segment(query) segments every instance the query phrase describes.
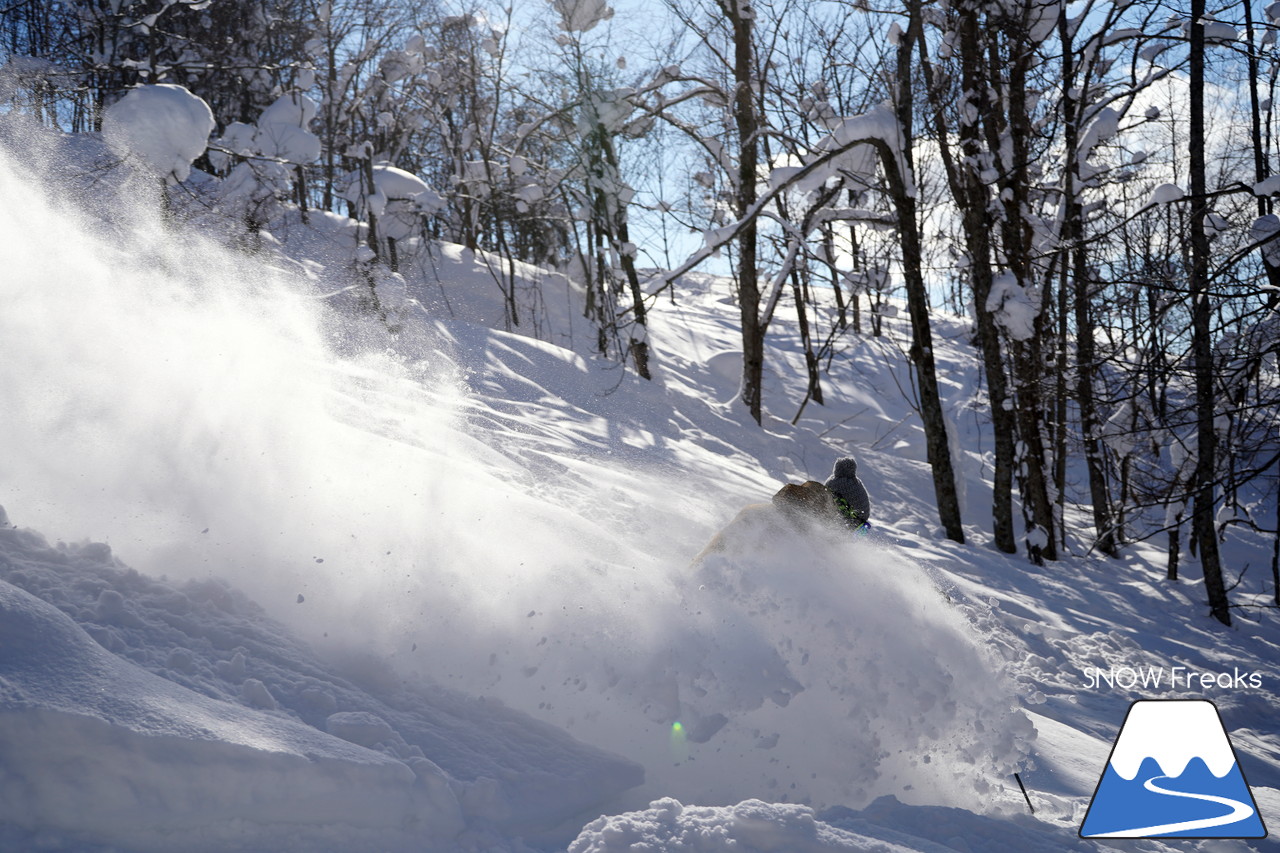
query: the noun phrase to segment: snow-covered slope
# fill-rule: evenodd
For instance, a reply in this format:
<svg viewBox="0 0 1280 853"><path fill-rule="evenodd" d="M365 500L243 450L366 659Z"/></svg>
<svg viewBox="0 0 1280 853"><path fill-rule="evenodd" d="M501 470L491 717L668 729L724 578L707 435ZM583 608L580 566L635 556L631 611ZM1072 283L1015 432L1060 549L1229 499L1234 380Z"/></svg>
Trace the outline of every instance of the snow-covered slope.
<svg viewBox="0 0 1280 853"><path fill-rule="evenodd" d="M0 776L0 820L20 828L79 839L161 850L180 846L213 851L253 837L256 844L282 849L299 849L371 837L398 849L409 849L406 836L426 844L448 842L462 829L461 809L442 772L421 758L416 773L404 762L321 733L311 727L202 696L124 662L101 647L66 615L13 585L0 586L0 627L3 698L0 702L0 754L6 758ZM412 826L412 835L396 830Z"/></svg>
<svg viewBox="0 0 1280 853"><path fill-rule="evenodd" d="M46 635L61 659L0 651L7 736L0 757L0 843L159 849L179 831L212 849L352 849L617 851L642 841L655 850L1098 850L1074 836L1128 702L1144 691L1088 687L1086 667L1133 665L1264 672L1258 689L1214 692L1264 816L1280 815L1280 741L1274 732L1276 627L1245 618L1230 632L1200 616L1198 583L1161 584L1154 552L1134 546L1121 561L1078 559L1040 570L985 547L990 443L973 397L979 373L960 318L939 318L937 350L965 493L966 547L939 538L921 430L910 409L900 327L886 319L886 337L845 337L826 382L826 405L801 405L803 362L792 322L780 314L771 333L764 430L733 404L740 357L726 282L692 274L652 312L653 382L595 358L571 326L576 292L563 278L521 267L522 294L541 276L557 306L508 331L486 260L448 245L433 248L430 277L412 278L399 332L344 308L320 248L343 233L337 221L282 236L284 256L232 252L142 208L117 208L104 184L93 184L87 217L0 151L0 433L19 453L0 453L0 498L22 530L0 530L1 634L27 646ZM824 478L843 453L854 452L873 501L874 537L836 544L802 533L737 538L734 548L693 565L693 558L745 503L767 500L782 482ZM258 772L298 777L243 806ZM1020 767L1037 812L1031 817L1011 774ZM103 767L85 779L77 754Z"/></svg>
<svg viewBox="0 0 1280 853"><path fill-rule="evenodd" d="M238 592L214 581L174 586L120 566L104 544L50 547L37 533L0 528L0 754L0 821L44 833L150 849L172 849L178 839L192 849L334 849L349 844L390 849L428 849L453 843L468 824L498 828L509 834L547 830L641 781L641 767L599 752L499 704L405 684L375 662L349 661L344 668L322 660Z"/></svg>

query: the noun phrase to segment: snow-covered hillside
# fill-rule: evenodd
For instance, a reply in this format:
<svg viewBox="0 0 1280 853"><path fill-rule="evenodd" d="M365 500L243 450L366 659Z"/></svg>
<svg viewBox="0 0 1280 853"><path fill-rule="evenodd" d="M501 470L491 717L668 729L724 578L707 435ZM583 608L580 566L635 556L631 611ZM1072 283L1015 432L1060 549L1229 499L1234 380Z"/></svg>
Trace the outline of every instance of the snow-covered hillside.
<svg viewBox="0 0 1280 853"><path fill-rule="evenodd" d="M1158 553L1139 544L1115 561L1080 556L1041 569L987 547L990 442L972 400L980 372L961 319L940 320L937 354L963 482L968 546L939 536L921 427L908 402L903 330L889 319L885 338L850 337L832 364L825 407L788 398L805 372L794 329L780 318L771 334L763 430L735 405L741 342L720 303L731 297L723 280L690 274L652 316L653 382L592 357L573 327L577 295L565 278L522 266L520 280L545 279L539 323L504 331L500 297L484 258L449 245L433 247L431 279L411 279L396 333L333 290L323 248L342 224L319 217L250 256L116 196L80 150L49 155L70 180L46 180L9 145L0 147L0 305L0 538L0 845L6 849L143 850L689 851L1018 850L1107 849L1075 835L1130 699L1170 695L1216 701L1265 820L1280 821L1280 738L1274 730L1280 637L1273 618L1243 613L1233 630L1207 619L1198 582L1164 583ZM873 535L844 541L811 530L743 531L725 550L694 559L746 503L766 501L782 483L824 478L845 453L856 454L873 503ZM1257 685L1132 688L1090 684L1092 667L1259 673ZM1218 842L1212 850L1251 849L1259 842ZM1013 773L1019 771L1036 812L1030 815ZM1140 841L1151 851L1187 847Z"/></svg>

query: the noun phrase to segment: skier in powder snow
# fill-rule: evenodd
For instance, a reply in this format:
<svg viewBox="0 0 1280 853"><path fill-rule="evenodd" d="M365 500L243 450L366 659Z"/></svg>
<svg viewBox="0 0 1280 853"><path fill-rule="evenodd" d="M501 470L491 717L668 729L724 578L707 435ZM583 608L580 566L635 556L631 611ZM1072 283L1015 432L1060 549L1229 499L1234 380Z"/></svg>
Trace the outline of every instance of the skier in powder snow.
<svg viewBox="0 0 1280 853"><path fill-rule="evenodd" d="M843 457L836 462L831 476L824 484L834 497L837 507L847 526L860 532L867 533L870 529L869 521L871 509L868 494L862 482L857 476L857 463L853 457Z"/></svg>
<svg viewBox="0 0 1280 853"><path fill-rule="evenodd" d="M819 528L844 532L851 530L863 534L869 533L870 502L866 489L858 477L856 461L850 456L837 461L831 476L826 482L808 481L802 484L784 484L769 503L754 503L743 508L734 519L719 532L695 559L695 564L701 563L707 556L733 549L736 541L756 541L761 529L780 535Z"/></svg>

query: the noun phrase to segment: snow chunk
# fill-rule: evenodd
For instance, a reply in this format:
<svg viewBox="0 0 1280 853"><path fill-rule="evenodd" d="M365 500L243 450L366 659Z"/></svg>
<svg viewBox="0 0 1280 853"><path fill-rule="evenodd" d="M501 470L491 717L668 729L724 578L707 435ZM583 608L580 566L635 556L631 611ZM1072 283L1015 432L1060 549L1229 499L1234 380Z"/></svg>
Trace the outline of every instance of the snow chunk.
<svg viewBox="0 0 1280 853"><path fill-rule="evenodd" d="M906 179L909 175L904 154L901 132L896 115L887 104L881 104L867 113L844 119L832 130L832 141L836 147L842 147L858 139L874 139L882 141L889 147L896 159L900 174ZM876 158L874 149L867 145L857 145L843 159L843 166L856 174L868 175L874 167Z"/></svg>
<svg viewBox="0 0 1280 853"><path fill-rule="evenodd" d="M1277 234L1280 230L1280 217L1274 214L1267 214L1256 219L1253 223L1250 230L1250 238L1252 242L1261 243L1261 251L1266 262L1273 266L1280 266L1280 240L1276 239Z"/></svg>
<svg viewBox="0 0 1280 853"><path fill-rule="evenodd" d="M103 117L103 135L107 144L115 154L139 165L167 182L181 182L189 176L191 163L205 151L209 136L215 125L211 110L205 102L182 86L170 84L142 85L130 91L119 101L108 107Z"/></svg>
<svg viewBox="0 0 1280 853"><path fill-rule="evenodd" d="M1103 40L1103 45L1112 45L1124 41L1140 38L1144 35L1143 30L1135 28L1121 28L1110 32L1106 34Z"/></svg>
<svg viewBox="0 0 1280 853"><path fill-rule="evenodd" d="M907 163L901 131L895 114L889 105L881 104L866 113L844 118L833 118L827 123L831 134L817 143L805 161L809 163L831 151L847 149L820 168L815 169L793 185L799 192L811 192L825 186L832 178L849 177L870 181L874 176L878 159L877 142L884 144L892 155L909 193L914 195L914 179ZM773 188L795 177L796 173L791 166L782 166L769 178Z"/></svg>
<svg viewBox="0 0 1280 853"><path fill-rule="evenodd" d="M432 192L425 181L409 172L387 164L378 164L373 167L374 182L377 188L389 199L416 200L421 194Z"/></svg>
<svg viewBox="0 0 1280 853"><path fill-rule="evenodd" d="M1181 188L1174 184L1170 183L1162 183L1154 188L1149 202L1147 206L1161 205L1175 202L1184 198L1185 194Z"/></svg>
<svg viewBox="0 0 1280 853"><path fill-rule="evenodd" d="M1079 154L1082 164L1096 146L1116 135L1119 130L1119 124L1121 113L1111 108L1102 108L1083 134L1080 143Z"/></svg>
<svg viewBox="0 0 1280 853"><path fill-rule="evenodd" d="M364 206L381 220L379 224L382 236L402 240L417 234L421 216L436 213L444 207L444 199L419 177L405 170L383 163L372 165L374 192L365 196L364 182L359 173L353 174L343 197L357 205Z"/></svg>
<svg viewBox="0 0 1280 853"><path fill-rule="evenodd" d="M549 0L561 17L561 27L568 32L585 32L591 30L600 23L613 17L615 11L602 0Z"/></svg>
<svg viewBox="0 0 1280 853"><path fill-rule="evenodd" d="M1280 193L1280 175L1273 175L1253 185L1252 192L1258 196L1269 196Z"/></svg>
<svg viewBox="0 0 1280 853"><path fill-rule="evenodd" d="M346 741L366 747L372 747L379 743L386 742L392 738L393 728L384 720L372 712L341 712L330 715L326 721L326 730L331 734Z"/></svg>
<svg viewBox="0 0 1280 853"><path fill-rule="evenodd" d="M1028 32L1028 36L1031 42L1040 43L1052 35L1057 26L1061 5L1061 0L1034 0L1026 8Z"/></svg>
<svg viewBox="0 0 1280 853"><path fill-rule="evenodd" d="M993 283L985 307L986 311L994 313L996 322L1006 329L1010 336L1016 340L1027 340L1033 337L1035 333L1034 322L1039 313L1039 306L1035 304L1030 294L1020 285L1012 274L1006 273L997 277Z"/></svg>
<svg viewBox="0 0 1280 853"><path fill-rule="evenodd" d="M165 664L166 669L190 675L196 673L196 663L195 658L190 650L183 648L173 648L166 659Z"/></svg>
<svg viewBox="0 0 1280 853"><path fill-rule="evenodd" d="M1233 42L1239 40L1240 36L1239 32L1229 23L1213 21L1204 21L1204 34L1206 42Z"/></svg>
<svg viewBox="0 0 1280 853"><path fill-rule="evenodd" d="M247 678L242 685L242 697L250 706L267 710L275 710L279 707L276 701L264 683L257 679Z"/></svg>
<svg viewBox="0 0 1280 853"><path fill-rule="evenodd" d="M237 651L229 661L218 661L215 666L215 671L220 679L233 683L238 683L244 680L246 673L246 657L243 651Z"/></svg>

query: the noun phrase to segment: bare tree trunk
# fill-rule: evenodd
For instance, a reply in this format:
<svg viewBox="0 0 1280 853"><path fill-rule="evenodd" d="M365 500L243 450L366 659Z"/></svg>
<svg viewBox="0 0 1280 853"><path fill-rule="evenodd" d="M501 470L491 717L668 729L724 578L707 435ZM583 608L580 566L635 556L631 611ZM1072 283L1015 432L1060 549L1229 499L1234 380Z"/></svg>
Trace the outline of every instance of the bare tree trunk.
<svg viewBox="0 0 1280 853"><path fill-rule="evenodd" d="M1273 548L1271 562L1271 569L1273 581L1274 604L1280 608L1280 496L1278 494L1276 504L1276 534L1273 538ZM1280 476L1278 476L1278 486L1280 486Z"/></svg>
<svg viewBox="0 0 1280 853"><path fill-rule="evenodd" d="M376 192L376 188L372 163L372 157L366 155L361 163L361 171L365 186L365 213L368 225L366 241L368 247L373 254L375 261L381 257L377 224L377 217L366 200L373 197Z"/></svg>
<svg viewBox="0 0 1280 853"><path fill-rule="evenodd" d="M889 177L897 215L912 334L910 358L915 367L920 396L921 414L926 437L927 457L931 467L940 520L948 538L961 543L965 541L951 454L937 380L928 307L928 296L922 269L922 253L915 194L906 181L914 181L913 175L901 175L892 152L884 152L885 170ZM919 3L913 3L908 33L899 43L897 62L897 118L902 139L902 151L908 170L913 168L912 147L913 135L912 116L914 103L911 73L913 45L923 29Z"/></svg>
<svg viewBox="0 0 1280 853"><path fill-rule="evenodd" d="M624 248L620 253L621 263L631 291L635 320L640 330L638 334L633 333L630 337L629 346L637 374L648 381L652 379L650 367L650 352L647 333L647 310L633 257L624 250L629 242L627 225L625 221L619 225L619 236Z"/></svg>
<svg viewBox="0 0 1280 853"><path fill-rule="evenodd" d="M1055 509L1060 545L1065 552L1067 531L1065 516L1068 453L1067 446L1069 412L1068 407L1068 365L1069 361L1068 298L1068 276L1066 259L1061 257L1058 272L1060 278L1057 296L1057 311L1058 327L1056 331L1055 386L1054 443L1055 451L1054 461Z"/></svg>
<svg viewBox="0 0 1280 853"><path fill-rule="evenodd" d="M982 354L995 441L993 485L993 531L997 548L1006 553L1017 553L1013 519L1012 489L1015 449L1015 429L1014 401L1010 397L999 333L993 315L986 307L993 282L990 203L989 192L974 170L982 155L977 121L961 122L959 129L960 159L951 158L948 169L953 195L962 209L961 220L971 260L969 275L975 302L978 344ZM963 97L970 98L978 115L992 108L988 98L988 85L982 73L985 62L981 49L983 41L978 9L972 1L956 4L959 19L956 43L961 49ZM945 92L932 88L938 134L946 133L941 99L948 97ZM926 78L933 78L927 68Z"/></svg>
<svg viewBox="0 0 1280 853"><path fill-rule="evenodd" d="M805 354L807 378L807 396L820 405L824 404L820 376L819 361L814 351L805 303L800 282L800 270L794 265L790 275L801 339Z"/></svg>
<svg viewBox="0 0 1280 853"><path fill-rule="evenodd" d="M307 188L305 172L302 165L295 166L295 180L294 185L296 202L299 208L301 221L304 225L309 224L310 219L307 196Z"/></svg>
<svg viewBox="0 0 1280 853"><path fill-rule="evenodd" d="M1032 131L1026 92L1028 66L1034 54L1021 21L1008 21L994 32L988 16L986 37L986 67L982 68L982 50L976 45L965 53L969 79L979 79L984 70L995 94L985 100L985 108L979 111L988 149L999 171L998 187L1003 210L1000 233L1003 261L1019 286L1029 294L1036 291L1031 249L1032 231L1027 218L1030 210L1028 164ZM1042 305L1035 315L1030 338L1013 340L1008 344L1014 367L1009 377L1021 447L1020 483L1024 513L1030 530L1037 530L1041 535L1028 539L1028 552L1033 562L1058 559L1053 506L1049 496L1046 453L1042 426L1044 419L1042 341L1046 316ZM1041 303L1052 279L1042 282Z"/></svg>
<svg viewBox="0 0 1280 853"><path fill-rule="evenodd" d="M1261 182L1269 176L1269 166L1263 138L1263 124L1259 91L1260 72L1251 9L1250 0L1242 0L1246 26L1246 47L1248 59L1248 90L1250 94L1251 120L1251 137L1254 159L1255 182ZM1267 252L1260 248L1259 253L1272 291L1268 307L1273 308L1280 303L1280 268L1272 263ZM1259 217L1271 212L1272 200L1269 195L1258 195L1257 200Z"/></svg>
<svg viewBox="0 0 1280 853"><path fill-rule="evenodd" d="M650 358L647 330L647 309L631 249L627 212L620 202L612 227L619 258L630 289L635 321L639 328L638 334L634 333L629 337L629 348L638 376L651 381ZM619 168L617 154L605 130L602 126L599 130L601 145L606 162L616 173ZM608 207L601 198L600 203L606 211Z"/></svg>
<svg viewBox="0 0 1280 853"><path fill-rule="evenodd" d="M1116 556L1116 546L1112 531L1110 503L1099 435L1100 426L1094 392L1094 376L1096 358L1091 311L1090 276L1084 243L1083 210L1079 197L1079 130L1082 106L1074 95L1077 76L1071 39L1073 26L1064 7L1059 13L1058 30L1062 45L1062 70L1065 91L1063 97L1063 119L1067 165L1064 182L1065 207L1063 226L1063 242L1070 254L1070 267L1074 281L1073 302L1077 336L1076 351L1076 388L1081 420L1081 429L1090 489L1097 548L1109 556Z"/></svg>
<svg viewBox="0 0 1280 853"><path fill-rule="evenodd" d="M1262 142L1262 123L1259 90L1260 72L1250 0L1241 0L1246 27L1246 43L1248 74L1248 89L1250 97L1251 133L1255 172L1254 176L1255 182L1262 182L1268 175L1268 166ZM1269 196L1259 195L1257 200L1259 216L1269 213ZM1277 284L1273 279L1270 284Z"/></svg>
<svg viewBox="0 0 1280 853"><path fill-rule="evenodd" d="M833 259L835 255L833 230L829 224L824 224L821 229L825 261L831 278L831 285L837 307L838 319L838 327L842 330L846 329L848 325L846 305L844 299L841 275L835 264Z"/></svg>
<svg viewBox="0 0 1280 853"><path fill-rule="evenodd" d="M732 27L734 93L733 112L739 147L736 199L736 213L740 219L747 218L757 198L756 187L758 167L760 119L756 109L753 66L754 10L736 0L718 0ZM758 425L762 420L762 387L765 327L760 318L760 296L757 265L758 233L755 217L751 217L738 236L739 255L737 277L743 348L742 401Z"/></svg>
<svg viewBox="0 0 1280 853"><path fill-rule="evenodd" d="M1191 221L1191 256L1192 344L1194 356L1197 427L1197 457L1192 535L1198 546L1208 600L1213 616L1225 625L1231 625L1229 603L1224 584L1215 520L1215 485L1217 453L1217 437L1215 428L1214 373L1211 331L1211 308L1209 300L1209 243L1205 228L1207 208L1206 189L1204 91L1205 73L1204 0L1192 0L1190 37L1190 130L1189 149L1191 194L1193 207Z"/></svg>
<svg viewBox="0 0 1280 853"><path fill-rule="evenodd" d="M1056 537L1054 530L1052 503L1049 499L1043 436L1041 428L1042 407L1039 391L1038 372L1039 350L1034 339L1013 343L1015 369L1014 374L1019 377L1015 415L1023 448L1021 485L1025 510L1030 523L1043 533L1043 544L1027 543L1030 558L1038 564L1044 559L1057 560Z"/></svg>

